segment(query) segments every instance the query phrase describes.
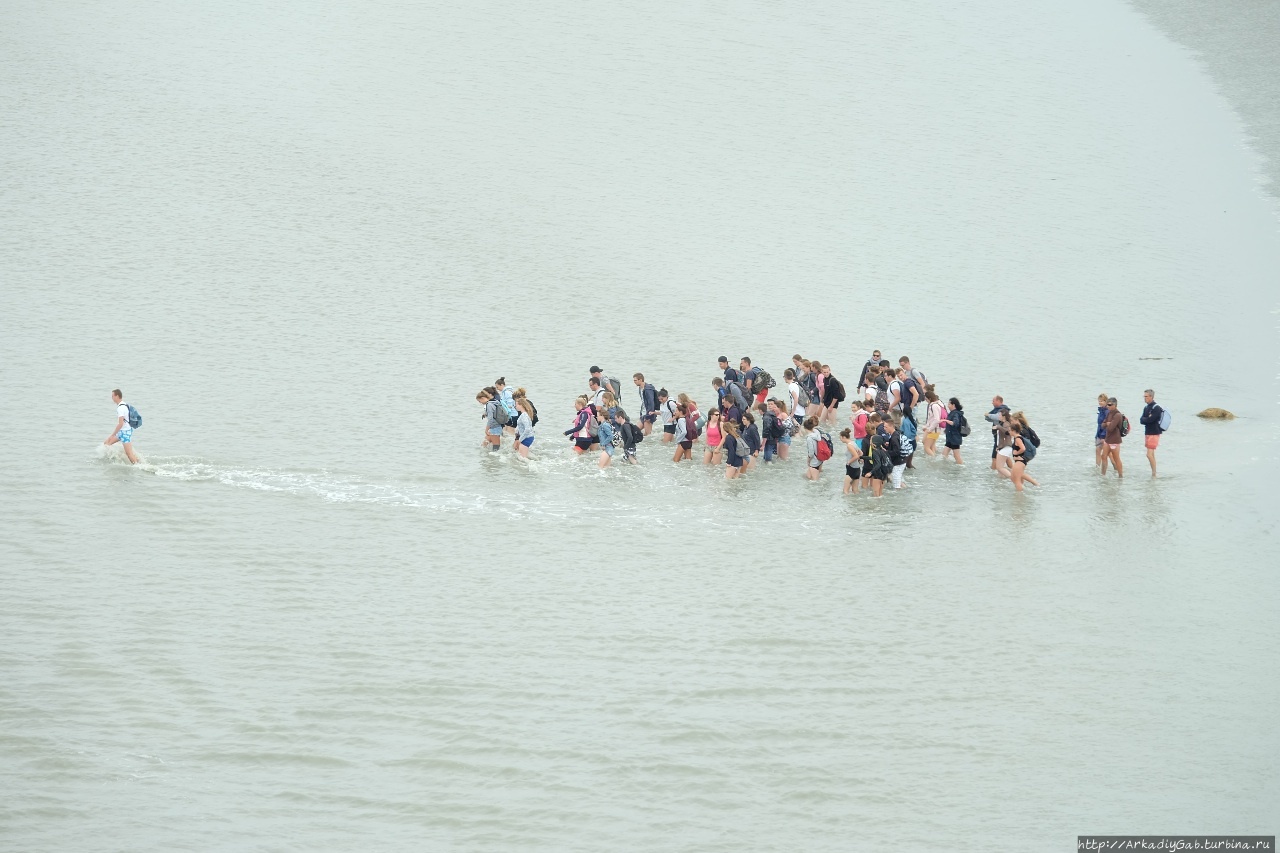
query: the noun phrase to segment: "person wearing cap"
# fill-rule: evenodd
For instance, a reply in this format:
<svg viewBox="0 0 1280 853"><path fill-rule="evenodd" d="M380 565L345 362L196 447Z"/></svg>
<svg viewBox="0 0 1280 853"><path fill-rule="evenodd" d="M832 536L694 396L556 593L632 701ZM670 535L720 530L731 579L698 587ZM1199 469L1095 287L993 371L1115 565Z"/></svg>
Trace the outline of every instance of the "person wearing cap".
<svg viewBox="0 0 1280 853"><path fill-rule="evenodd" d="M1123 438L1121 433L1125 417L1118 409L1118 402L1116 397L1109 397L1107 401L1108 414L1104 422L1106 449L1106 454L1103 458L1101 472L1105 476L1109 462L1114 466L1118 478L1123 478L1123 467L1120 457L1120 448Z"/></svg>
<svg viewBox="0 0 1280 853"><path fill-rule="evenodd" d="M742 383L741 377L739 371L730 367L728 357L723 355L718 358L718 366L723 372L723 378L726 385L731 382Z"/></svg>
<svg viewBox="0 0 1280 853"><path fill-rule="evenodd" d="M598 381L599 388L613 393L615 399L620 399L622 389L620 383L616 378L604 375L602 370L599 366L593 365L589 371L590 376Z"/></svg>

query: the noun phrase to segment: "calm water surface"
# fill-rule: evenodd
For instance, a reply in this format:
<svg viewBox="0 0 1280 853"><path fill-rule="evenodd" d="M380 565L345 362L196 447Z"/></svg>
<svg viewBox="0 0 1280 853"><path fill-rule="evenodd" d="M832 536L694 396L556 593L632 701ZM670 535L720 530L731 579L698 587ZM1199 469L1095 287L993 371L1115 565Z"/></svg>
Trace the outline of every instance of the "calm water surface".
<svg viewBox="0 0 1280 853"><path fill-rule="evenodd" d="M1082 832L1275 832L1280 811L1280 640L1276 543L1278 218L1234 107L1185 51L1121 3L732 4L66 3L10 2L0 7L0 364L11 442L0 469L0 847L16 850L640 850L1067 849ZM905 493L843 500L833 479L808 486L793 463L733 483L642 444L643 467L601 474L557 443L592 362L709 400L716 355L751 355L778 375L796 350L830 363L849 384L873 347L911 358L976 416L994 392L1028 413L1046 441L1034 467L1044 487L1019 497L989 476L978 436L964 468L924 462ZM1151 483L1135 436L1125 447L1131 477L1101 482L1092 471L1093 398L1107 391L1136 419L1148 385L1175 416ZM481 453L475 391L501 374L529 389L545 420L531 465ZM116 385L144 413L142 471L100 456ZM1212 404L1243 416L1227 425L1192 417Z"/></svg>

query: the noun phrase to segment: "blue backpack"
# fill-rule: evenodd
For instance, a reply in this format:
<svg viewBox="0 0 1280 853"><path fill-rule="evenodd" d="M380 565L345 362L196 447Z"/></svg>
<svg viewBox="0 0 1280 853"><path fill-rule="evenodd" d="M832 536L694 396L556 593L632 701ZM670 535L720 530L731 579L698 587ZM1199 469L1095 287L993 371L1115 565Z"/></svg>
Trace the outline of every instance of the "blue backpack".
<svg viewBox="0 0 1280 853"><path fill-rule="evenodd" d="M1171 425L1171 416L1168 410L1162 408L1159 422L1159 426L1161 433L1168 431Z"/></svg>
<svg viewBox="0 0 1280 853"><path fill-rule="evenodd" d="M128 409L128 416L127 420L128 424L131 429L136 429L140 427L142 423L142 418L139 412L130 404L126 404Z"/></svg>

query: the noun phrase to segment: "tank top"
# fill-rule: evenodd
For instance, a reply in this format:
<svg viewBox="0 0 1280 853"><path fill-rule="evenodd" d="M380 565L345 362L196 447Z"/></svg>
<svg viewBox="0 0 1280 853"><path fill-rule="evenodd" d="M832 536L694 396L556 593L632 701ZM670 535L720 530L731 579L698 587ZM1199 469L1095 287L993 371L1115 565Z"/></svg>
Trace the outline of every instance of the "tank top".
<svg viewBox="0 0 1280 853"><path fill-rule="evenodd" d="M722 434L719 426L708 426L706 432L706 439L709 447L718 447L722 440Z"/></svg>

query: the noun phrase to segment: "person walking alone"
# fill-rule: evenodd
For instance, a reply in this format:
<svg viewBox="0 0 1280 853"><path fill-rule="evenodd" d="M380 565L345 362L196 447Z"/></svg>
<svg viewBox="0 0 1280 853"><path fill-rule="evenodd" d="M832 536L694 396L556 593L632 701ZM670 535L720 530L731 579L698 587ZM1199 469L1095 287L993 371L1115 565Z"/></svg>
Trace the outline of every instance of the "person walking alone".
<svg viewBox="0 0 1280 853"><path fill-rule="evenodd" d="M1139 422L1144 426L1146 455L1149 462L1153 479L1157 476L1156 450L1163 432L1162 425L1164 410L1155 401L1153 389L1145 389L1144 394L1145 407Z"/></svg>
<svg viewBox="0 0 1280 853"><path fill-rule="evenodd" d="M131 464L137 464L139 460L133 448L132 439L134 428L131 421L131 408L123 399L122 392L118 389L114 389L111 396L116 409L117 421L110 435L102 443L108 447L118 442L122 444L126 456Z"/></svg>

